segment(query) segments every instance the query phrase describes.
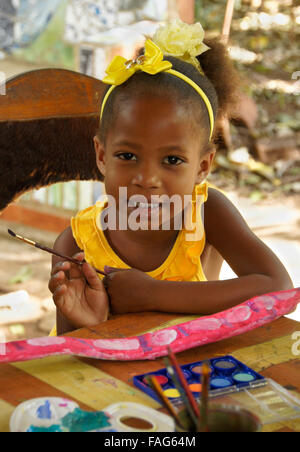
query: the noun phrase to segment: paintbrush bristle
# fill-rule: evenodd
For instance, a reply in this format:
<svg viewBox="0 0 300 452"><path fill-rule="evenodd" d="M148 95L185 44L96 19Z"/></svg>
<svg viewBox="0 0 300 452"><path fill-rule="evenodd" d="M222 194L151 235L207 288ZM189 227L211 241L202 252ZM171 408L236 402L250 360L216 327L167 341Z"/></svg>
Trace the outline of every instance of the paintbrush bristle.
<svg viewBox="0 0 300 452"><path fill-rule="evenodd" d="M8 229L8 232L11 236L16 237L16 235L12 230Z"/></svg>

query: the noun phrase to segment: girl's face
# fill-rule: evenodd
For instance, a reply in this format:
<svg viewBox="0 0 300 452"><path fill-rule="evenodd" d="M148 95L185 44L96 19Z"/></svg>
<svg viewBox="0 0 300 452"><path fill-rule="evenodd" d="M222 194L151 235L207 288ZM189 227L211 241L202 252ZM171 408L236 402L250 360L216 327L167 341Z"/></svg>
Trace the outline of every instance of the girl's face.
<svg viewBox="0 0 300 452"><path fill-rule="evenodd" d="M195 184L201 183L208 175L213 158L214 151L201 156L201 151L206 143L207 131L201 131L201 124L196 131L196 125L184 107L178 106L173 100L144 95L143 97L131 99L125 103L121 102L119 111L112 127L108 132L105 146L101 143L98 137L94 138L95 147L98 167L104 178L106 194L114 197L118 211L120 207L119 200L119 187L127 187L127 203L133 195L143 195L150 205L152 195L166 195L170 198L175 195L179 196L183 201L185 195L192 195ZM138 206L142 216L148 214L159 216L161 224L162 211L168 204L154 202L152 197L152 207L145 204L136 204L128 208L128 215ZM175 215L174 209L170 214L171 218Z"/></svg>

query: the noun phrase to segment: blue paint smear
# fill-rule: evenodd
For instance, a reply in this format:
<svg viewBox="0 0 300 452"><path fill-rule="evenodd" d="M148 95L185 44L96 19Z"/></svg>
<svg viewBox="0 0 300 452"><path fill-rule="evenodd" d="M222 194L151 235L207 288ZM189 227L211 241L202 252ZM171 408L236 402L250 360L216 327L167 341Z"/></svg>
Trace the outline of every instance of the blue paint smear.
<svg viewBox="0 0 300 452"><path fill-rule="evenodd" d="M224 318L221 318L220 320L223 325L229 328L231 328L234 326Z"/></svg>
<svg viewBox="0 0 300 452"><path fill-rule="evenodd" d="M140 337L137 337L143 350L143 351L147 352L148 351L152 351L152 348L147 345L147 341L146 340L143 336L138 336Z"/></svg>
<svg viewBox="0 0 300 452"><path fill-rule="evenodd" d="M49 400L46 400L45 404L41 406L37 409L37 417L40 419L50 419L52 418L52 414L51 412Z"/></svg>
<svg viewBox="0 0 300 452"><path fill-rule="evenodd" d="M18 342L14 342L13 345L17 350L24 350L24 347L19 344Z"/></svg>
<svg viewBox="0 0 300 452"><path fill-rule="evenodd" d="M188 332L181 327L179 326L177 326L177 328L184 336L188 336L190 334Z"/></svg>
<svg viewBox="0 0 300 452"><path fill-rule="evenodd" d="M94 346L93 346L87 342L83 340L76 338L72 338L73 340L77 340L76 341L81 343L87 347L91 348L90 349L94 350Z"/></svg>
<svg viewBox="0 0 300 452"><path fill-rule="evenodd" d="M109 416L102 411L98 412L90 412L84 411L77 407L72 413L69 413L60 420L61 424L59 425L53 425L49 427L42 427L32 426L26 431L31 432L86 432L94 430L98 430L100 431L103 429L107 430L111 430L111 425L109 421Z"/></svg>
<svg viewBox="0 0 300 452"><path fill-rule="evenodd" d="M109 420L109 416L104 412L101 411L97 412L90 412L84 411L77 407L73 412L66 415L59 421L59 425L55 424L48 427L42 427L31 425L27 431L28 432L86 432L94 430L95 431L113 431ZM51 419L51 413L49 410L50 405L48 400L45 405L40 407L37 411L37 413L40 419ZM50 417L47 417L50 413Z"/></svg>
<svg viewBox="0 0 300 452"><path fill-rule="evenodd" d="M53 425L49 427L42 427L30 426L27 432L38 432L36 433L43 432L61 432L64 430L61 430L61 426L57 425Z"/></svg>
<svg viewBox="0 0 300 452"><path fill-rule="evenodd" d="M260 309L257 307L255 302L248 302L247 304L250 308L253 311L257 313L260 312Z"/></svg>
<svg viewBox="0 0 300 452"><path fill-rule="evenodd" d="M66 428L71 432L85 432L93 430L102 429L107 427L111 427L108 416L103 412L90 412L84 411L77 407L73 412L68 414L61 420L62 426Z"/></svg>

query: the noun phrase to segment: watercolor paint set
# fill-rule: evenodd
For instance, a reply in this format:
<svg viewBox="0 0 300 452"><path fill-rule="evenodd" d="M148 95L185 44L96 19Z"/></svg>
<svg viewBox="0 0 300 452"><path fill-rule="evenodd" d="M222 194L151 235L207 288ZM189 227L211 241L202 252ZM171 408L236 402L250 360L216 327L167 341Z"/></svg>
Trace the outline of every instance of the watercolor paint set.
<svg viewBox="0 0 300 452"><path fill-rule="evenodd" d="M212 358L208 360L195 362L180 366L182 372L194 398L199 403L202 399L201 388L202 364L209 365L211 372L209 381L210 385L209 390L209 399L214 399L215 403L222 406L233 406L246 409L256 414L264 425L266 424L288 420L297 419L300 417L300 398L293 393L271 379L264 377L249 367L232 356L228 355L220 357ZM135 376L133 380L134 385L156 400L160 402L157 395L149 385L149 377L155 376L162 388L164 394L172 404L179 409L184 405L184 403L178 391L173 385L173 381L166 368L163 368L158 371Z"/></svg>
<svg viewBox="0 0 300 452"><path fill-rule="evenodd" d="M230 355L206 360L209 365L211 370L210 381L210 397L215 396L224 395L233 392L237 392L249 388L261 386L265 384L265 378L252 369L247 366ZM161 386L166 397L171 400L174 405L181 405L182 401L179 392L174 386L167 369L163 368L155 372L139 375L133 378L134 385L159 402L157 395L149 385L146 378L155 376L158 382ZM201 394L201 374L203 361L200 361L180 366L183 374L195 399L200 398Z"/></svg>

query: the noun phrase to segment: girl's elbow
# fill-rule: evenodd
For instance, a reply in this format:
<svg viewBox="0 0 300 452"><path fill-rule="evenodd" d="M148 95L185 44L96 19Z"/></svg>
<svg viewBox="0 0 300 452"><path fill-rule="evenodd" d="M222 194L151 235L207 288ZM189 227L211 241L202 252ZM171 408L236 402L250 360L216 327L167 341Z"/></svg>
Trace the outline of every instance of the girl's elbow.
<svg viewBox="0 0 300 452"><path fill-rule="evenodd" d="M294 289L294 286L291 280L289 279L290 280L284 283L286 284L283 284L283 288L280 290L289 290Z"/></svg>
<svg viewBox="0 0 300 452"><path fill-rule="evenodd" d="M288 275L286 277L282 278L277 278L273 280L273 291L276 292L290 290L294 288L293 282L292 281Z"/></svg>

